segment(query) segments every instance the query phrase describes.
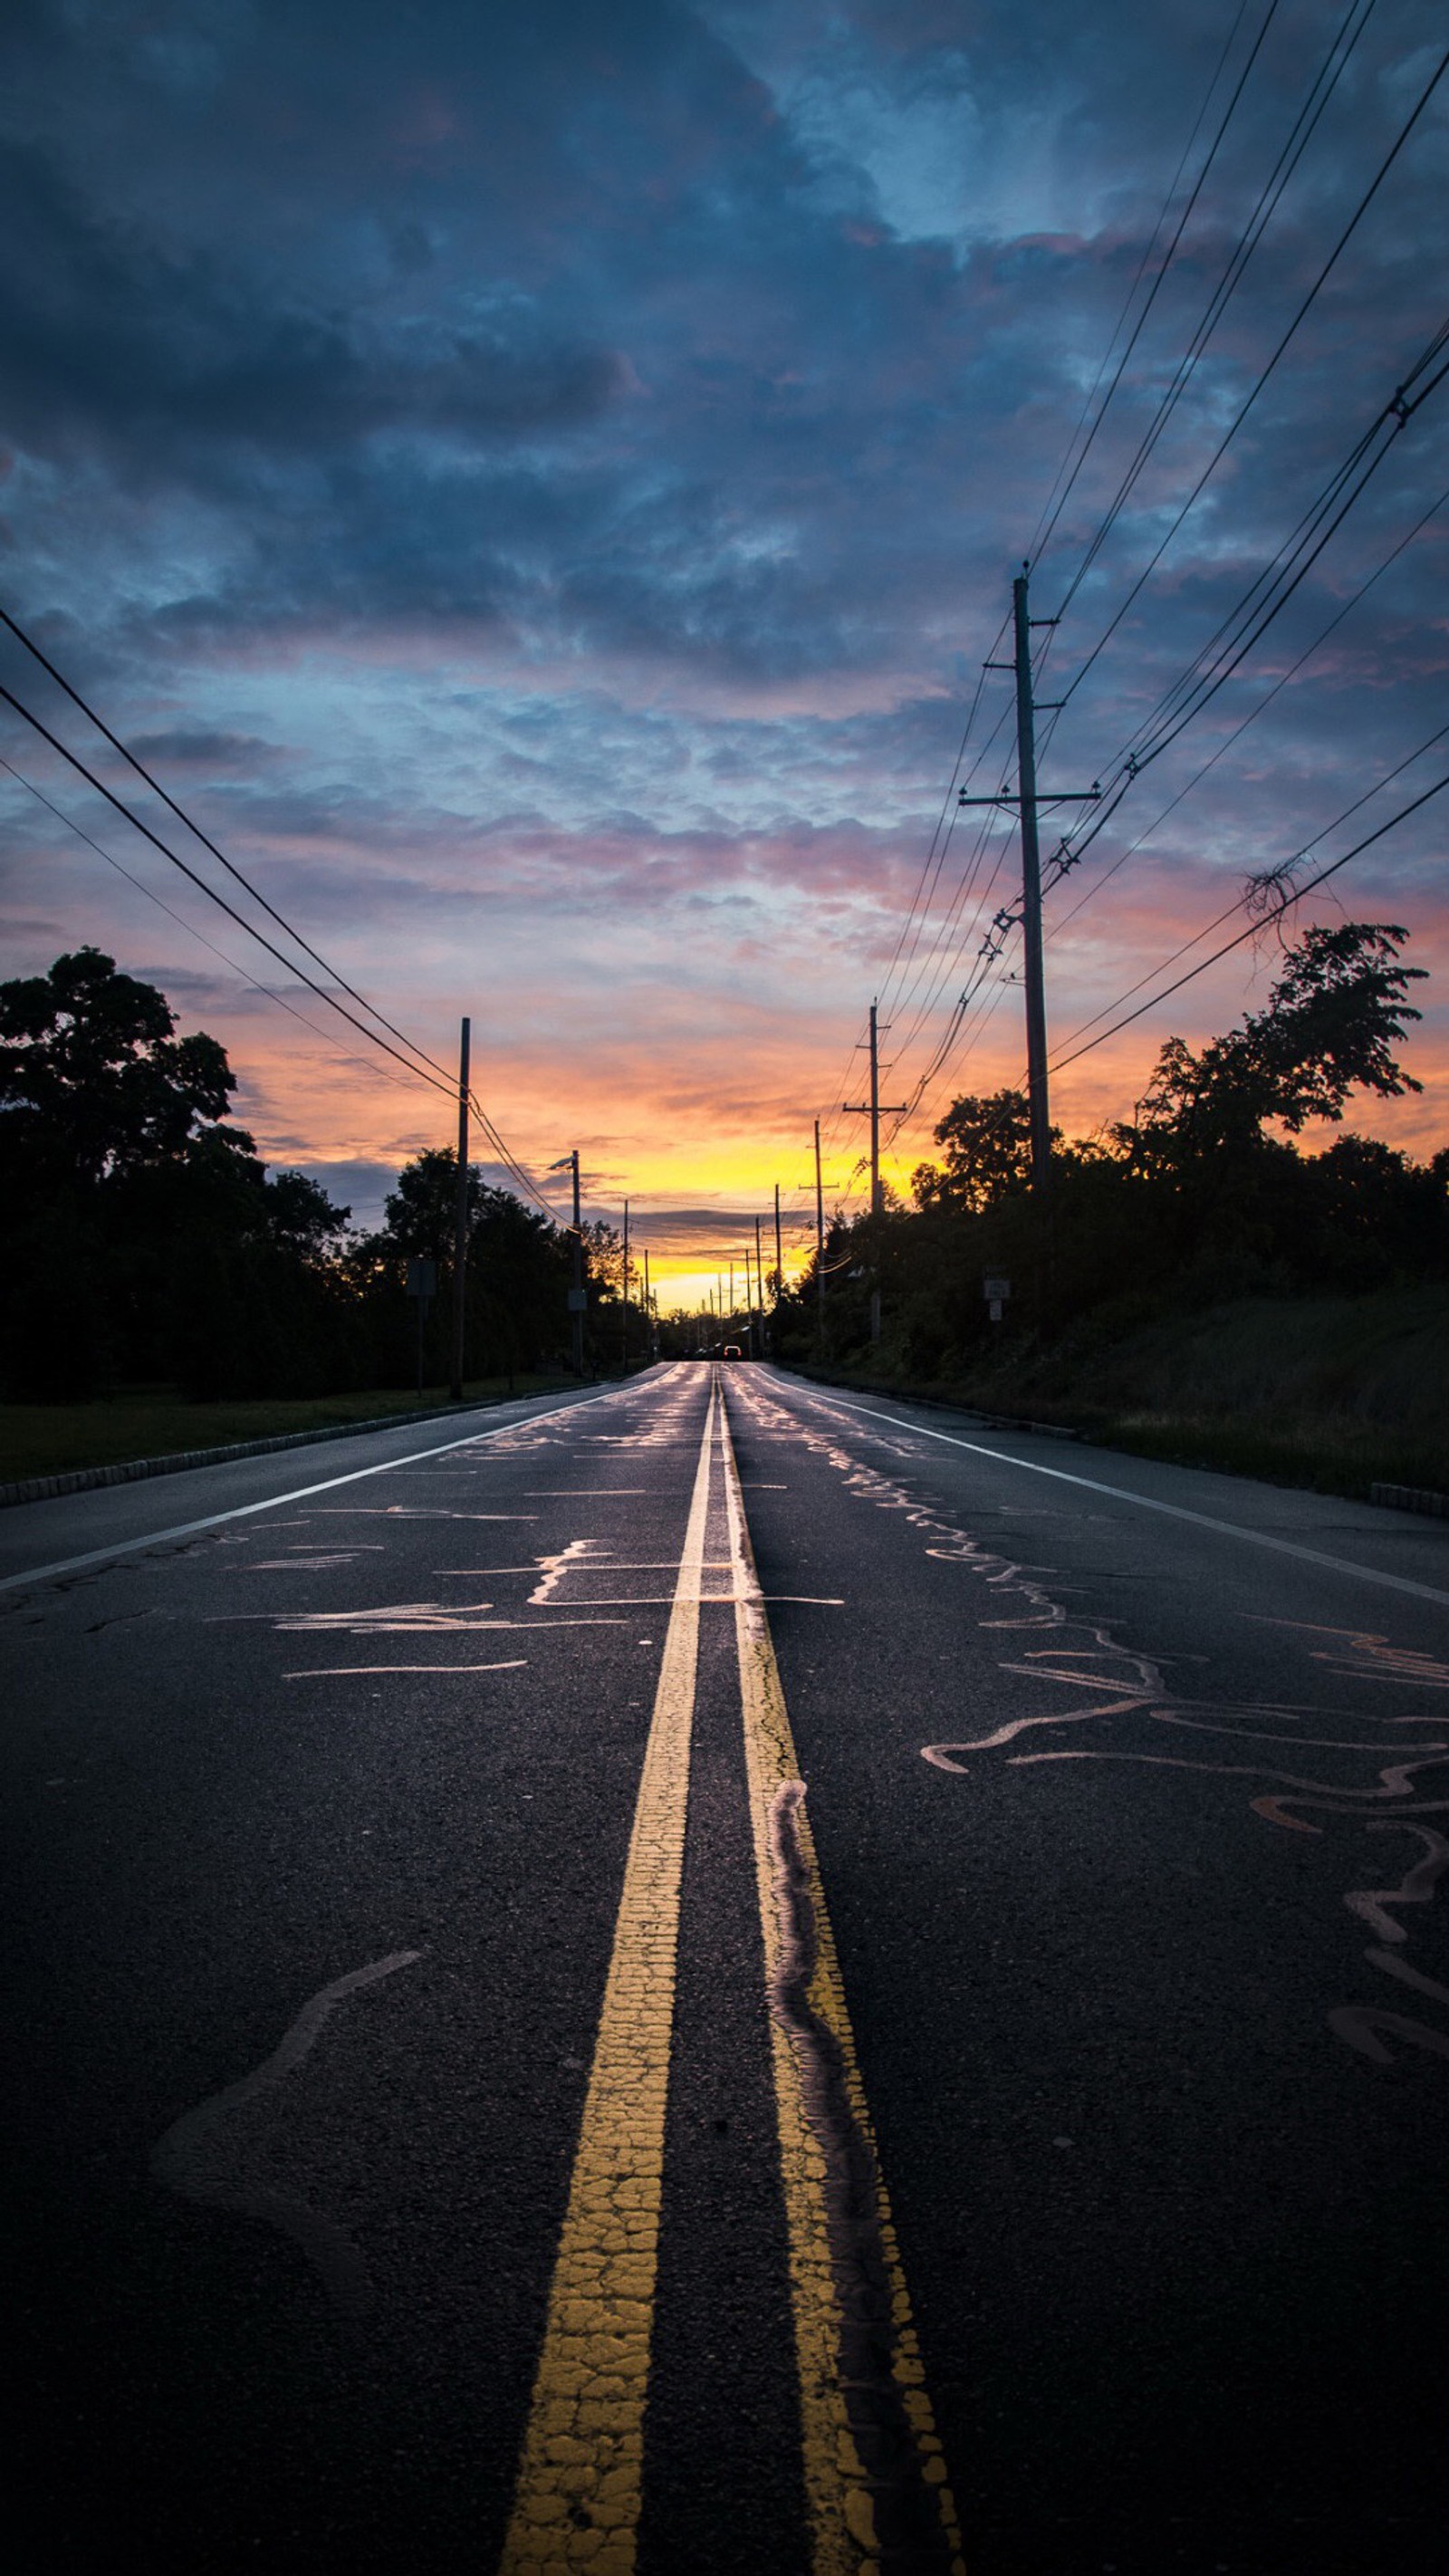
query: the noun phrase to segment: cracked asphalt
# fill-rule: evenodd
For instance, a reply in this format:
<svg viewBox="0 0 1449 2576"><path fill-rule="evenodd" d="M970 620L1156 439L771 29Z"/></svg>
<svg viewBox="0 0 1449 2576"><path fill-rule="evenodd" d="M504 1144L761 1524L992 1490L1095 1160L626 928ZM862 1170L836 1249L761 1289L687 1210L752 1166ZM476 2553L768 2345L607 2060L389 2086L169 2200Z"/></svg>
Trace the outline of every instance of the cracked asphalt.
<svg viewBox="0 0 1449 2576"><path fill-rule="evenodd" d="M1441 2531L1449 2092L1449 1532L1441 1525L817 1389L769 1368L678 1365L620 1387L9 1510L1 1519L17 2469L6 2557L22 2576L524 2566L861 2576L964 2564L971 2576L1376 2576ZM635 2141L599 2111L646 1749L685 1729L659 1795L681 1837L673 1894L649 1894L654 2101L663 2142L639 2204L646 2365L602 2468L549 2450L556 2266L585 2149L625 2174ZM824 1961L809 1991L839 2052L843 2111L812 2112L763 1863L746 1646L765 1655L803 1784L811 1903ZM874 2337L939 2521L892 2509L857 2357ZM846 2239L895 2286L889 2348L855 2305ZM880 2204L831 2200L864 2140ZM708 1471L698 1570L687 1576L691 1500Z"/></svg>

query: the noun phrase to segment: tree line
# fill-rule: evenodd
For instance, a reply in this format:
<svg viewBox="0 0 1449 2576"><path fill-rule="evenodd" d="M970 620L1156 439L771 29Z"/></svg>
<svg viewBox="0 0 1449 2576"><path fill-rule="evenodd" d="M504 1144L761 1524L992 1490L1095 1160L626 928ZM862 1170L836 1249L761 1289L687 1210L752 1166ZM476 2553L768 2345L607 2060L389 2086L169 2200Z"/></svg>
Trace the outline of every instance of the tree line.
<svg viewBox="0 0 1449 2576"><path fill-rule="evenodd" d="M0 1185L11 1219L0 1279L0 1386L10 1400L82 1400L122 1384L165 1383L196 1399L324 1394L408 1385L418 1364L418 1305L406 1294L410 1260L434 1261L438 1291L424 1319L423 1376L432 1387L446 1382L451 1324L456 1154L424 1150L401 1170L377 1230L352 1229L349 1210L302 1172L267 1169L250 1134L228 1116L237 1083L222 1045L204 1033L180 1037L166 996L90 946L59 957L46 974L0 983ZM571 1234L471 1168L468 1186L465 1365L468 1376L524 1374L560 1363L570 1347ZM612 1227L586 1226L586 1367L620 1362L623 1322L623 1250ZM645 1325L634 1311L631 1357L643 1357Z"/></svg>
<svg viewBox="0 0 1449 2576"><path fill-rule="evenodd" d="M1265 1007L1198 1050L1170 1037L1132 1117L1071 1141L1054 1129L1049 1192L1032 1188L1028 1102L1018 1089L956 1098L934 1129L939 1155L916 1168L908 1201L830 1224L821 1261L777 1299L770 1338L779 1357L878 1365L920 1382L964 1377L1002 1342L1051 1345L1081 1327L1244 1294L1358 1290L1449 1276L1449 1147L1423 1162L1353 1130L1314 1154L1297 1141L1312 1123L1340 1125L1355 1094L1391 1099L1422 1088L1396 1054L1417 1018L1401 925L1348 923L1311 929L1285 955ZM0 1279L0 1387L11 1400L83 1399L120 1384L167 1383L196 1398L308 1395L408 1385L417 1366L418 1308L406 1293L410 1260L435 1262L438 1288L424 1330L424 1378L438 1386L448 1377L456 1162L452 1150L423 1150L400 1171L380 1228L366 1232L304 1173L268 1169L229 1112L236 1081L220 1043L202 1033L180 1038L166 996L91 947L59 957L47 974L0 984L0 1184L11 1219ZM472 1168L468 1185L465 1369L471 1378L568 1364L571 1234ZM623 1252L613 1228L586 1226L586 1367L617 1367L624 1349ZM1005 1321L993 1324L982 1286L989 1277L1012 1283ZM679 1317L659 1335L664 1352L695 1347L693 1319ZM631 1280L631 1360L646 1357L646 1327ZM884 1323L878 1349L869 1340L875 1293Z"/></svg>
<svg viewBox="0 0 1449 2576"><path fill-rule="evenodd" d="M1352 1130L1314 1154L1297 1141L1312 1122L1341 1126L1354 1095L1393 1098L1422 1089L1396 1054L1419 1015L1408 996L1423 971L1401 962L1402 925L1348 922L1311 929L1286 953L1265 1007L1196 1052L1179 1036L1165 1042L1134 1115L1074 1141L1053 1129L1049 1189L1032 1188L1028 1099L1016 1088L954 1099L933 1132L940 1155L915 1169L910 1200L829 1228L823 1258L779 1304L775 1344L781 1356L882 1368L917 1381L962 1379L1004 1345L1051 1345L1080 1330L1243 1295L1355 1291L1449 1277L1449 1147L1424 1162ZM1000 1323L992 1321L983 1283L1006 1278L1012 1291ZM881 1295L882 1342L872 1350L869 1312L874 1291Z"/></svg>

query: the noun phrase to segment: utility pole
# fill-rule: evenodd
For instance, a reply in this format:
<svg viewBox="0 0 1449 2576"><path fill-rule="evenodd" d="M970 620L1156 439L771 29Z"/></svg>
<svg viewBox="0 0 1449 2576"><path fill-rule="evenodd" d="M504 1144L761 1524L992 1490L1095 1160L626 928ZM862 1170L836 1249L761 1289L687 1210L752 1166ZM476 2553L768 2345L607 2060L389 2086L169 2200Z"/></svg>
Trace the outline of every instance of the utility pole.
<svg viewBox="0 0 1449 2576"><path fill-rule="evenodd" d="M777 1313L783 1285L783 1264L779 1183L774 1184L774 1212L776 1263L775 1308Z"/></svg>
<svg viewBox="0 0 1449 2576"><path fill-rule="evenodd" d="M583 1374L584 1319L586 1297L581 1219L580 1163L578 1149L574 1148L570 1157L572 1180L573 1234L572 1346L574 1372L580 1379Z"/></svg>
<svg viewBox="0 0 1449 2576"><path fill-rule="evenodd" d="M629 1202L626 1197L623 1204L622 1361L624 1373L627 1377L628 1367L629 1272Z"/></svg>
<svg viewBox="0 0 1449 2576"><path fill-rule="evenodd" d="M871 1213L877 1219L883 1211L883 1195L879 1164L879 1130L882 1115L903 1115L907 1104L882 1104L879 1098L878 1005L873 1000L869 1012L870 1097L867 1102L842 1104L845 1114L870 1114ZM818 1170L818 1125L817 1121L817 1174Z"/></svg>
<svg viewBox="0 0 1449 2576"><path fill-rule="evenodd" d="M870 1114L871 1217L878 1222L883 1212L883 1195L879 1165L879 1132L881 1115L903 1115L907 1104L882 1105L879 1100L878 1003L873 999L869 1014L869 1032L870 1094L868 1103L842 1104L846 1114ZM881 1305L879 1284L872 1289L870 1335L873 1344L879 1342L881 1327Z"/></svg>
<svg viewBox="0 0 1449 2576"><path fill-rule="evenodd" d="M763 1292L763 1276L761 1246L761 1220L757 1213L754 1220L755 1234L755 1271L759 1327L758 1340L761 1355L763 1350L765 1326Z"/></svg>
<svg viewBox="0 0 1449 2576"><path fill-rule="evenodd" d="M1028 613L1029 569L1026 565L1013 582L1014 654L1012 665L988 663L985 668L1014 671L1017 718L1018 782L1016 796L973 797L961 790L958 804L1019 805L1022 870L1022 913L1032 1189L1044 1201L1050 1190L1051 1153L1037 789L1034 730L1035 709L1030 642L1032 626L1054 626L1056 619L1032 619ZM1096 802L1102 791L1096 782L1090 791L1050 794L1049 803Z"/></svg>
<svg viewBox="0 0 1449 2576"><path fill-rule="evenodd" d="M825 1233L823 1214L823 1191L821 1157L820 1122L817 1116L814 1121L815 1188L816 1204L817 1250L817 1328L823 1350L824 1328L825 1273L824 1264Z"/></svg>
<svg viewBox="0 0 1449 2576"><path fill-rule="evenodd" d="M1013 583L1023 920L1023 933L1032 1184L1034 1192L1045 1195L1050 1186L1050 1127L1032 675L1027 573L1023 572Z"/></svg>
<svg viewBox="0 0 1449 2576"><path fill-rule="evenodd" d="M650 1283L649 1251L646 1245L643 1255L646 1361L653 1362L653 1339L652 1303Z"/></svg>
<svg viewBox="0 0 1449 2576"><path fill-rule="evenodd" d="M450 1392L453 1401L462 1401L465 1351L465 1306L468 1215L470 1018L465 1016L461 1022L458 1106L458 1141L454 1220L453 1302Z"/></svg>

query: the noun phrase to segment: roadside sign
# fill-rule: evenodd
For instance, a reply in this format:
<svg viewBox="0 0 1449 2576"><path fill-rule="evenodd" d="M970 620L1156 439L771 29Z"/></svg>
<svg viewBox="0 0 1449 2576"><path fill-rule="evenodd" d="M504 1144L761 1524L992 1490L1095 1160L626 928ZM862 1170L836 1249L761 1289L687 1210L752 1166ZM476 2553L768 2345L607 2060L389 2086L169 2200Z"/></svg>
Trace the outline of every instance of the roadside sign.
<svg viewBox="0 0 1449 2576"><path fill-rule="evenodd" d="M992 1303L1008 1300L1011 1295L1011 1284L1009 1279L987 1275L983 1280L983 1296Z"/></svg>
<svg viewBox="0 0 1449 2576"><path fill-rule="evenodd" d="M406 1292L409 1297L430 1300L436 1293L437 1264L433 1258L423 1257L409 1258L407 1267Z"/></svg>
<svg viewBox="0 0 1449 2576"><path fill-rule="evenodd" d="M567 1311L571 1314L582 1314L587 1312L587 1289L571 1287L567 1292Z"/></svg>

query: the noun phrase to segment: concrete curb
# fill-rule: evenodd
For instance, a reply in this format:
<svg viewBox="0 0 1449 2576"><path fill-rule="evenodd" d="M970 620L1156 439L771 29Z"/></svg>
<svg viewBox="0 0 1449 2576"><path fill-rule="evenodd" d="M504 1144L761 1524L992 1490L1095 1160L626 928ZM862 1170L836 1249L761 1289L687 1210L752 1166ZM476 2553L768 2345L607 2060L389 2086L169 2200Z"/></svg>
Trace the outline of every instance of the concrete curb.
<svg viewBox="0 0 1449 2576"><path fill-rule="evenodd" d="M293 1433L268 1436L242 1442L14 1481L0 1485L0 1508L90 1491L193 1469L422 1422L446 1420L468 1412L495 1409L502 1404L524 1400L504 1396L415 1409Z"/></svg>
<svg viewBox="0 0 1449 2576"><path fill-rule="evenodd" d="M1389 1483L1375 1482L1370 1487L1370 1500L1373 1504L1434 1517L1449 1518L1449 1496L1426 1489L1416 1489Z"/></svg>

